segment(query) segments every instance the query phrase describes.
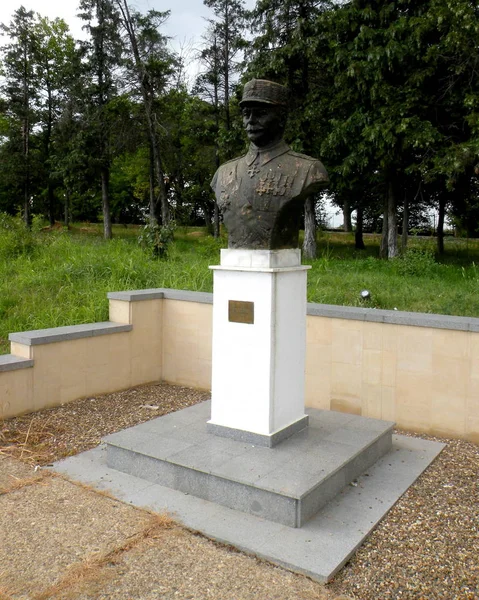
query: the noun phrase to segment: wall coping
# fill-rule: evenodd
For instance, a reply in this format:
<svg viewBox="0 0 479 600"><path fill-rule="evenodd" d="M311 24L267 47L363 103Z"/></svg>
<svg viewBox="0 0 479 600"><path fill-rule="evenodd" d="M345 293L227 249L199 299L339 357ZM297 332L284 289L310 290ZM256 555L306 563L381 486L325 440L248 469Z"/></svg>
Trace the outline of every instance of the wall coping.
<svg viewBox="0 0 479 600"><path fill-rule="evenodd" d="M307 310L307 315L381 323L433 328L479 332L479 318L444 315L429 313L423 313L356 307L352 307L331 305L308 303Z"/></svg>
<svg viewBox="0 0 479 600"><path fill-rule="evenodd" d="M45 344L84 338L131 331L134 326L127 324L120 324L108 321L104 322L75 325L13 333L9 334L9 341L18 343L29 346Z"/></svg>
<svg viewBox="0 0 479 600"><path fill-rule="evenodd" d="M27 359L10 354L0 355L0 372L11 371L27 368L33 367L34 363L33 359Z"/></svg>
<svg viewBox="0 0 479 600"><path fill-rule="evenodd" d="M180 290L164 288L156 288L154 289L150 289L130 291L110 292L107 295L108 299L115 300L119 300L133 302L157 299L166 299L177 300L201 303L212 304L213 302L213 293L199 292L184 290Z"/></svg>
<svg viewBox="0 0 479 600"><path fill-rule="evenodd" d="M307 308L307 315L371 322L443 329L479 332L479 318L444 315L429 313L421 313L391 310L386 310L370 308L308 303ZM162 288L144 290L115 292L108 293L109 299L133 302L156 299L169 299L212 304L214 294L210 293Z"/></svg>
<svg viewBox="0 0 479 600"><path fill-rule="evenodd" d="M479 332L479 318L454 316L367 308L311 303L307 303L307 315L360 321L464 331ZM18 332L9 334L9 341L31 346L131 331L134 326L127 324L121 324L108 321L104 322ZM166 299L211 304L213 300L213 293L187 291L162 288L116 292L107 293L108 299L132 302L146 301L157 299ZM0 371L12 370L31 367L34 361L9 355L0 355Z"/></svg>

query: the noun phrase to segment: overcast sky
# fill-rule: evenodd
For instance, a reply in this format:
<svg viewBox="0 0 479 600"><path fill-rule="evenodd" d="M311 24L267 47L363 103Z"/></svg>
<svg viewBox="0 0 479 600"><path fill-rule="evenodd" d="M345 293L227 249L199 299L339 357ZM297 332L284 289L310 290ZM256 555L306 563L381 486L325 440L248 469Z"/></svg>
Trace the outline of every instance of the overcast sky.
<svg viewBox="0 0 479 600"><path fill-rule="evenodd" d="M201 39L206 27L205 19L213 15L211 9L205 7L202 0L131 0L129 4L141 12L146 12L150 9L161 11L170 10L170 16L164 26L163 32L171 38L170 46L184 57L190 82L198 75L199 66L193 59L196 50L201 44ZM32 10L52 20L57 17L64 19L69 26L72 36L77 39L85 37L82 27L83 23L77 16L79 0L0 0L0 23L10 24L14 11L22 5L28 10ZM245 8L252 8L257 0L245 0Z"/></svg>
<svg viewBox="0 0 479 600"><path fill-rule="evenodd" d="M163 11L171 10L171 15L165 26L165 32L173 38L176 46L194 43L198 43L205 28L204 18L212 15L211 9L205 7L202 0L131 0L130 5L142 12L152 9ZM81 28L82 22L76 16L79 0L19 0L2 0L0 4L0 22L8 24L15 10L23 4L27 10L32 10L52 19L58 17L62 18L67 22L74 37L83 37ZM254 6L256 0L245 0L245 6L249 8Z"/></svg>

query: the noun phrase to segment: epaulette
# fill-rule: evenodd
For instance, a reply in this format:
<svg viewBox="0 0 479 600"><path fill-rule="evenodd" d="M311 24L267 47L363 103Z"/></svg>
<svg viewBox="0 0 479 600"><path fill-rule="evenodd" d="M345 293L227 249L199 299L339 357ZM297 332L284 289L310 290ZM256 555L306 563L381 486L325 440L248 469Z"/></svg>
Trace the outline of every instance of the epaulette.
<svg viewBox="0 0 479 600"><path fill-rule="evenodd" d="M221 168L233 162L236 162L246 157L247 153L239 157L232 159L221 164L220 167Z"/></svg>
<svg viewBox="0 0 479 600"><path fill-rule="evenodd" d="M290 150L289 153L291 155L295 157L296 157L308 160L312 162L319 160L313 157L300 153Z"/></svg>

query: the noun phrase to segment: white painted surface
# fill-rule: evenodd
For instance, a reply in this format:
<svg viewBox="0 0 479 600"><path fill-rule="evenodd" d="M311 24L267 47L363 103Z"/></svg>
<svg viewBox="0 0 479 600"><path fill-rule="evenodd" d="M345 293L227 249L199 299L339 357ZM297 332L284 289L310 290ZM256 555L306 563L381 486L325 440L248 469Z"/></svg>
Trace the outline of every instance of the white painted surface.
<svg viewBox="0 0 479 600"><path fill-rule="evenodd" d="M218 267L211 267L214 271L212 384L212 402L211 423L269 436L304 417L305 328L306 324L306 274L308 267L300 266L279 266L292 261L291 250L269 251L235 250L226 252L225 259L229 266L222 265ZM228 321L228 306L230 300L254 302L254 325ZM232 265L235 261L259 266L255 267ZM274 264L278 266L267 268L265 264Z"/></svg>

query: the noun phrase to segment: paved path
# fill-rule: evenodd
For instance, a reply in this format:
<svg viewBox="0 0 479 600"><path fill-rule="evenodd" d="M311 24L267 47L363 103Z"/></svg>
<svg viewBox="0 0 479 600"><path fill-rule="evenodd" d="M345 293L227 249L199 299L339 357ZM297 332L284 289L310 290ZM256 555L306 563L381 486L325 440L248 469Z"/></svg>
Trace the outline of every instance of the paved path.
<svg viewBox="0 0 479 600"><path fill-rule="evenodd" d="M20 462L0 455L0 600L21 599L29 600L106 598L118 600L169 599L273 600L310 599L328 600L332 597L324 587L304 577L296 575L214 543L175 524L169 518L130 506L64 477L44 470L35 470Z"/></svg>

